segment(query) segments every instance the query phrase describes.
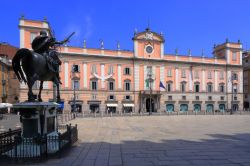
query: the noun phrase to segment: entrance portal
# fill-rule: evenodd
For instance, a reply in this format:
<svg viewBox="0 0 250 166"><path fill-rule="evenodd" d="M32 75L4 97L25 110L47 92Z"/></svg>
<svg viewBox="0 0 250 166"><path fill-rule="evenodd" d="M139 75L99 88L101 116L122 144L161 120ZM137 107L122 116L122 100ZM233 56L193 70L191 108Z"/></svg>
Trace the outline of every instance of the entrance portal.
<svg viewBox="0 0 250 166"><path fill-rule="evenodd" d="M151 107L150 104L150 98L147 98L146 101L146 111L149 112L150 112L150 108L151 110L151 112L156 112L155 109L154 99L151 98Z"/></svg>

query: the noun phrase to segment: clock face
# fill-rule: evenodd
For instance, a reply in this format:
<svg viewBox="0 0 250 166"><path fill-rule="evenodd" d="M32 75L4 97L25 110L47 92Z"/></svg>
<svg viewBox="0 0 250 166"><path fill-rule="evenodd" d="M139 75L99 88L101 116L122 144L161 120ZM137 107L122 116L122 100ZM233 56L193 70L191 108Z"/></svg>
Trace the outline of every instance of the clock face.
<svg viewBox="0 0 250 166"><path fill-rule="evenodd" d="M146 48L146 52L150 54L153 52L153 47L151 46L147 46Z"/></svg>

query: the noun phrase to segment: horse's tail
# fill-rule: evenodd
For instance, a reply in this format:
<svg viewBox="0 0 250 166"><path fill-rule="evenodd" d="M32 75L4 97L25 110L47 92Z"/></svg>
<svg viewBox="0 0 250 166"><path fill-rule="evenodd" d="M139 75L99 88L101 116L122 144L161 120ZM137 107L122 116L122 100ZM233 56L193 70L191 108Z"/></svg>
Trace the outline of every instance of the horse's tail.
<svg viewBox="0 0 250 166"><path fill-rule="evenodd" d="M19 49L16 53L12 60L12 66L15 73L17 77L20 82L24 81L24 83L27 83L27 80L21 67L22 58L31 54L30 50L23 48L21 49Z"/></svg>

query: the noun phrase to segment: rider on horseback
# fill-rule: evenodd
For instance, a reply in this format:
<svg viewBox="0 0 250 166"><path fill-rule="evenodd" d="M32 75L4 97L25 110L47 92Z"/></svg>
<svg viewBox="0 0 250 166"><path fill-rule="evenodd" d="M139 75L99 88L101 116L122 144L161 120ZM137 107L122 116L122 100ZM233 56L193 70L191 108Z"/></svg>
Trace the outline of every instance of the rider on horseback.
<svg viewBox="0 0 250 166"><path fill-rule="evenodd" d="M62 44L68 41L66 40L59 42L54 39L56 38L50 37L48 36L46 32L47 31L41 31L39 36L36 37L32 42L32 48L34 51L35 52L44 55L46 58L48 67L52 72L56 73L57 78L60 84L61 84L59 73L59 65L61 65L61 62L58 56L58 54L55 48L53 47L57 44Z"/></svg>

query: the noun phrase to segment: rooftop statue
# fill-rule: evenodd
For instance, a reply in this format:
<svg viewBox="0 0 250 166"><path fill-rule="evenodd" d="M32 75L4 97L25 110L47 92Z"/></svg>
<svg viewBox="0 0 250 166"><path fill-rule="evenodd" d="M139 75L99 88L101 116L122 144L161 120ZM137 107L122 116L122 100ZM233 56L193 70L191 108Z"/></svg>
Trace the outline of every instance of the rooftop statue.
<svg viewBox="0 0 250 166"><path fill-rule="evenodd" d="M61 41L56 41L55 37L49 37L45 31L41 31L39 36L36 37L32 42L32 47L33 51L28 49L24 48L19 49L13 58L12 62L12 66L16 75L20 82L25 82L28 86L28 101L30 102L35 101L36 97L34 95L32 91L32 86L34 85L35 81L40 80L40 85L38 97L38 101L42 101L41 94L43 87L43 81L51 81L55 83L57 87L57 101L60 101L60 95L59 86L60 82L59 71L59 65L61 65L61 62L58 56L57 48L66 43L70 41L68 40L73 36L75 32L68 36L65 40Z"/></svg>

